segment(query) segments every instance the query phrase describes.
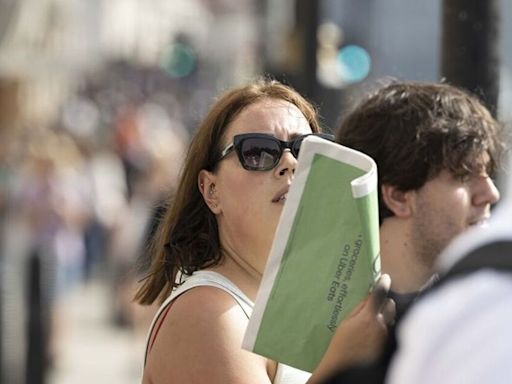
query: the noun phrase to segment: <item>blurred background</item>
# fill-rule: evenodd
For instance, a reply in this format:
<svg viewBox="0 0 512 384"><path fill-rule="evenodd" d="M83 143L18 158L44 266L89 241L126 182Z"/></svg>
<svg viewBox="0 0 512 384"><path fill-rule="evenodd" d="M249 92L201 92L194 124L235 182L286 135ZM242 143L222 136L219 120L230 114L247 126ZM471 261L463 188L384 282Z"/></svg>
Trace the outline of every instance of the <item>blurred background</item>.
<svg viewBox="0 0 512 384"><path fill-rule="evenodd" d="M295 87L318 106L324 126L333 130L349 104L387 78L432 81L444 79L478 94L501 121L508 125L512 117L512 0L385 0L0 0L0 383L139 383L146 332L155 308L142 308L130 302L138 279L142 278L145 262L144 247L162 210L159 203L173 191L185 149L201 117L218 92L265 74Z"/></svg>

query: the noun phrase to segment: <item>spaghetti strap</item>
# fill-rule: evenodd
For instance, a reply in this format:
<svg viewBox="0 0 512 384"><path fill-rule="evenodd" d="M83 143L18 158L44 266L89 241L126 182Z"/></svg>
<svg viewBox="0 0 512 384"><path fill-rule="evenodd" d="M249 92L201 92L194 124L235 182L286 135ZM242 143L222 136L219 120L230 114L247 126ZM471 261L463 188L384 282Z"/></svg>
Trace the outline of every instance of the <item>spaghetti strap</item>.
<svg viewBox="0 0 512 384"><path fill-rule="evenodd" d="M218 288L226 292L231 295L242 309L248 319L252 313L253 302L236 286L230 281L222 275L211 271L198 271L187 278L185 282L174 291L171 294L162 304L153 319L146 340L146 345L144 359L144 366L146 365L148 356L155 342L158 333L165 319L169 312L173 302L177 298L182 294L193 288L203 286L210 286Z"/></svg>

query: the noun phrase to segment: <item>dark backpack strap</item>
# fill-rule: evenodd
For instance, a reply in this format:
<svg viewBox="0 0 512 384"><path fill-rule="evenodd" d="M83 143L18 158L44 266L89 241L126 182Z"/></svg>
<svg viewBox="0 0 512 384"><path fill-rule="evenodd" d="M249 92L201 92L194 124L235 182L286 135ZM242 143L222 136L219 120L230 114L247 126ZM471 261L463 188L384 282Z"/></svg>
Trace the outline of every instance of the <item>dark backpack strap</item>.
<svg viewBox="0 0 512 384"><path fill-rule="evenodd" d="M502 240L482 245L465 256L452 267L446 274L442 275L439 284L435 284L436 287L455 278L466 276L471 273L483 269L490 269L507 272L512 272L512 240Z"/></svg>
<svg viewBox="0 0 512 384"><path fill-rule="evenodd" d="M432 292L436 292L438 288L453 280L467 276L472 273L480 270L489 269L497 271L512 272L512 240L501 240L483 244L466 255L453 265L448 271L443 274L439 275L439 279L431 286L421 292L415 301L421 301L425 296L429 296Z"/></svg>

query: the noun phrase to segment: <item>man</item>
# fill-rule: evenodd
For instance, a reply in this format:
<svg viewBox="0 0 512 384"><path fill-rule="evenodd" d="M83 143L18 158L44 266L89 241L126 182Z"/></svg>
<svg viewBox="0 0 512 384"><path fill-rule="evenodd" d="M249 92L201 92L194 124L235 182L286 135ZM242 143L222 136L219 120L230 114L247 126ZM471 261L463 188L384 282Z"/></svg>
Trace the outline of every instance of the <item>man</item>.
<svg viewBox="0 0 512 384"><path fill-rule="evenodd" d="M370 155L377 163L378 173L381 255L382 272L391 275L391 296L397 304L397 328L400 329L400 319L408 305L419 293L434 282L435 264L441 252L453 238L471 228L485 227L490 216L490 206L499 200L499 193L490 177L498 167L503 149L500 126L476 98L450 85L407 82L395 82L378 90L364 99L343 120L336 137L338 142ZM395 356L395 349L401 350L401 337L397 348L394 329L390 330L388 340L377 360L374 355L382 348L378 341L365 342L363 322L355 316L341 323L334 340L348 328L355 329L348 341L358 346L359 354L367 359L352 359L349 366L339 357L338 374L323 383L385 383L390 360ZM408 348L393 364L393 374L401 376L391 384L416 383L417 376L407 376L402 370L413 364L402 357L414 349ZM417 326L403 338L411 345L416 345L417 337L429 338L431 334L428 321L422 321L422 327ZM426 371L430 362L436 358L434 345L428 359L420 361ZM343 344L344 340L329 350L347 354ZM442 338L436 338L437 343L443 343ZM465 352L479 354L474 349ZM434 308L434 317L440 311ZM449 382L442 379L433 382Z"/></svg>
<svg viewBox="0 0 512 384"><path fill-rule="evenodd" d="M439 254L455 236L471 227L485 225L490 216L490 206L499 200L499 193L490 177L496 170L502 149L501 128L484 106L474 97L450 85L408 82L395 82L376 91L363 100L343 120L337 134L337 142L370 155L377 163L379 178L378 185L379 191L381 258L382 271L390 275L392 280L390 295L397 303L397 318L401 315L407 305L433 279L433 266Z"/></svg>
<svg viewBox="0 0 512 384"><path fill-rule="evenodd" d="M388 377L388 384L415 383L419 384L444 382L453 384L494 383L512 383L512 330L510 326L512 311L512 179L509 174L505 200L500 203L487 228L468 231L455 239L439 258L437 266L441 276L439 283L415 303L401 323L397 333L399 347L391 365Z"/></svg>

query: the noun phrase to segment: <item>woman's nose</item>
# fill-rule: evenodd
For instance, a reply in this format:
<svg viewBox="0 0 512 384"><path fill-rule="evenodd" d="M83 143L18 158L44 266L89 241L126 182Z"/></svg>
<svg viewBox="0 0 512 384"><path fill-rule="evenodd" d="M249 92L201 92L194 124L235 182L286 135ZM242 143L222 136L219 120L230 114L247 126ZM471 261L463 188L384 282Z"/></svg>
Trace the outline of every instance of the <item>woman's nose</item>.
<svg viewBox="0 0 512 384"><path fill-rule="evenodd" d="M295 171L297 160L294 156L289 149L285 149L282 155L279 163L275 170L278 176L282 176L288 174L292 176L292 178Z"/></svg>

